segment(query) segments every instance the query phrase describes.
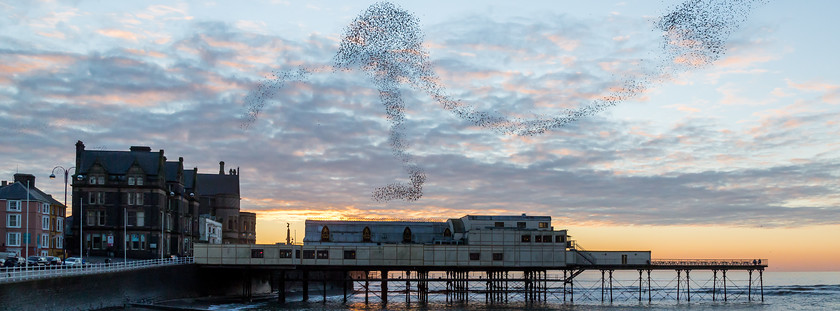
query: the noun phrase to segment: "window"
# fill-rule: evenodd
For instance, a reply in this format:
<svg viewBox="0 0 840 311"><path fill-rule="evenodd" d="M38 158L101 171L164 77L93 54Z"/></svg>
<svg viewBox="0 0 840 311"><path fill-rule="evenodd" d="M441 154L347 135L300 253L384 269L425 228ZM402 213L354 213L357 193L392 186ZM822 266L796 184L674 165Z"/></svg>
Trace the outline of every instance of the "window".
<svg viewBox="0 0 840 311"><path fill-rule="evenodd" d="M543 242L546 243L551 243L552 241L552 237L550 235L547 235L543 236Z"/></svg>
<svg viewBox="0 0 840 311"><path fill-rule="evenodd" d="M97 212L98 216L98 224L99 226L103 226L105 225L106 217L105 211L99 211Z"/></svg>
<svg viewBox="0 0 840 311"><path fill-rule="evenodd" d="M49 235L47 234L42 234L41 236L40 243L40 247L43 248L48 248L50 247L50 243Z"/></svg>
<svg viewBox="0 0 840 311"><path fill-rule="evenodd" d="M628 261L628 255L624 254L622 254L621 257L621 264L626 265Z"/></svg>
<svg viewBox="0 0 840 311"><path fill-rule="evenodd" d="M493 261L502 261L503 259L503 253L493 253L492 256Z"/></svg>
<svg viewBox="0 0 840 311"><path fill-rule="evenodd" d="M144 178L142 176L138 176L137 178L136 176L136 185L140 186L144 184Z"/></svg>
<svg viewBox="0 0 840 311"><path fill-rule="evenodd" d="M301 250L295 250L295 258L301 258ZM313 259L314 257L314 252L313 254Z"/></svg>
<svg viewBox="0 0 840 311"><path fill-rule="evenodd" d="M88 211L87 214L87 225L90 226L98 225L101 226L105 225L106 214L105 211Z"/></svg>
<svg viewBox="0 0 840 311"><path fill-rule="evenodd" d="M41 209L43 214L47 215L50 214L50 205L47 203L43 203Z"/></svg>
<svg viewBox="0 0 840 311"><path fill-rule="evenodd" d="M128 194L127 192L127 204L130 205L143 205L144 203L144 194L142 193L133 193L129 192Z"/></svg>
<svg viewBox="0 0 840 311"><path fill-rule="evenodd" d="M281 249L279 252L279 258L292 258L292 251L289 249Z"/></svg>
<svg viewBox="0 0 840 311"><path fill-rule="evenodd" d="M561 243L565 242L565 236L563 235L559 235L555 236L555 242L557 243Z"/></svg>
<svg viewBox="0 0 840 311"><path fill-rule="evenodd" d="M146 249L146 235L144 234L140 234L140 249Z"/></svg>
<svg viewBox="0 0 840 311"><path fill-rule="evenodd" d="M539 228L547 228L549 227L548 222L539 222Z"/></svg>
<svg viewBox="0 0 840 311"><path fill-rule="evenodd" d="M531 235L522 235L521 238L521 242L523 242L527 243L531 242Z"/></svg>
<svg viewBox="0 0 840 311"><path fill-rule="evenodd" d="M136 226L143 226L145 225L144 216L144 212L136 212L136 223L135 221Z"/></svg>
<svg viewBox="0 0 840 311"><path fill-rule="evenodd" d="M56 237L55 235L55 240L54 244L56 249L63 249L63 238L61 235L57 235Z"/></svg>
<svg viewBox="0 0 840 311"><path fill-rule="evenodd" d="M126 225L129 226L134 226L137 220L136 217L136 212L128 212L128 219Z"/></svg>
<svg viewBox="0 0 840 311"><path fill-rule="evenodd" d="M136 205L143 205L144 203L144 194L142 193L137 193L135 194L136 198Z"/></svg>
<svg viewBox="0 0 840 311"><path fill-rule="evenodd" d="M412 241L412 235L411 231L409 227L407 227L404 229L403 236L403 243L411 243Z"/></svg>
<svg viewBox="0 0 840 311"><path fill-rule="evenodd" d="M89 192L88 194L89 200L89 204L104 204L104 193L102 192Z"/></svg>
<svg viewBox="0 0 840 311"><path fill-rule="evenodd" d="M133 185L142 186L143 184L143 178L142 176L138 176L134 175L136 176L131 176L127 177L128 181L128 185Z"/></svg>
<svg viewBox="0 0 840 311"><path fill-rule="evenodd" d="M542 241L542 236L540 235L535 235L534 238L534 242L539 243L543 242Z"/></svg>
<svg viewBox="0 0 840 311"><path fill-rule="evenodd" d="M126 193L127 197L127 205L135 205L135 198L134 193Z"/></svg>
<svg viewBox="0 0 840 311"><path fill-rule="evenodd" d="M7 211L15 211L20 212L21 210L21 201L19 200L8 200L7 203Z"/></svg>
<svg viewBox="0 0 840 311"><path fill-rule="evenodd" d="M57 219L56 217L55 227L56 225L55 231L59 232L63 232L63 218L58 217Z"/></svg>
<svg viewBox="0 0 840 311"><path fill-rule="evenodd" d="M19 214L8 214L7 217L7 227L10 228L20 228L21 226L21 215Z"/></svg>
<svg viewBox="0 0 840 311"><path fill-rule="evenodd" d="M21 234L17 232L10 232L8 233L7 234L7 240L6 242L7 246L20 246L21 244Z"/></svg>
<svg viewBox="0 0 840 311"><path fill-rule="evenodd" d="M469 253L469 259L472 261L480 260L480 253Z"/></svg>
<svg viewBox="0 0 840 311"><path fill-rule="evenodd" d="M326 250L318 250L317 253L317 259L329 259L329 252Z"/></svg>
<svg viewBox="0 0 840 311"><path fill-rule="evenodd" d="M50 216L42 216L42 230L50 230Z"/></svg>
<svg viewBox="0 0 840 311"><path fill-rule="evenodd" d="M345 250L344 253L344 259L356 259L356 251L354 250Z"/></svg>
<svg viewBox="0 0 840 311"><path fill-rule="evenodd" d="M443 236L446 237L452 237L452 234L450 229L448 228L446 228L443 233Z"/></svg>
<svg viewBox="0 0 840 311"><path fill-rule="evenodd" d="M135 185L135 177L128 177L127 180L128 185Z"/></svg>
<svg viewBox="0 0 840 311"><path fill-rule="evenodd" d="M501 228L505 227L504 226L504 222L495 222L494 227Z"/></svg>
<svg viewBox="0 0 840 311"><path fill-rule="evenodd" d="M251 249L251 258L264 258L264 250L262 249Z"/></svg>
<svg viewBox="0 0 840 311"><path fill-rule="evenodd" d="M526 222L517 222L517 228L523 229L521 228L526 228Z"/></svg>
<svg viewBox="0 0 840 311"><path fill-rule="evenodd" d="M364 242L371 242L371 231L368 226L363 229L362 236L363 243Z"/></svg>
<svg viewBox="0 0 840 311"><path fill-rule="evenodd" d="M93 176L89 176L89 184L96 184L103 185L105 182L105 177L101 175L91 175Z"/></svg>
<svg viewBox="0 0 840 311"><path fill-rule="evenodd" d="M313 250L304 250L303 253L303 259L315 259L315 251Z"/></svg>
<svg viewBox="0 0 840 311"><path fill-rule="evenodd" d="M321 231L321 241L330 241L330 232L327 226L324 226Z"/></svg>
<svg viewBox="0 0 840 311"><path fill-rule="evenodd" d="M96 220L96 213L93 211L89 211L85 214L87 214L87 220L86 224L89 226L93 226L95 224Z"/></svg>

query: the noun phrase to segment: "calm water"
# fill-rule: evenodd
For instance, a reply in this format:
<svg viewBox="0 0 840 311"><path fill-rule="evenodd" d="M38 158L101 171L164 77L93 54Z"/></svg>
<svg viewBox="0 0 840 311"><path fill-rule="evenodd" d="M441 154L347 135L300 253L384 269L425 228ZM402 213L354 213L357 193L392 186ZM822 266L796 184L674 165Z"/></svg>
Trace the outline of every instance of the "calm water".
<svg viewBox="0 0 840 311"><path fill-rule="evenodd" d="M651 285L654 303L647 303L647 293L643 293L644 303L638 303L638 274L634 272L615 272L613 287L614 303L601 303L600 272L589 271L579 276L575 289L575 303L563 303L561 290L557 289L555 294L549 294L548 302L530 303L522 302L522 298L511 296L511 302L504 304L486 304L483 294L472 294L469 303L446 303L444 295L430 295L430 302L424 305L417 303L416 296L411 297L412 303L406 303L404 293L390 293L388 305L383 307L376 296L370 295L370 304L364 304L364 293L349 297L347 304L342 303L342 295L329 295L324 303L320 294L311 294L309 302L301 302L299 296L292 296L286 304L280 305L273 299L248 303L180 302L173 305L210 310L492 310L515 309L546 310L832 310L840 310L840 272L768 272L764 274L764 302L748 302L747 295L748 276L746 272L729 272L727 276L727 286L729 302L713 302L711 297L712 273L697 271L691 272L692 302L685 302L684 273L681 285L681 302L676 301L676 273L672 271L653 272ZM401 289L395 279L389 286L392 291ZM759 285L757 272L753 276L755 289ZM760 291L756 290L753 299L760 300ZM555 287L554 283L549 283L549 287ZM476 289L484 285L476 284ZM646 279L642 286L647 286ZM722 301L722 296L716 297Z"/></svg>

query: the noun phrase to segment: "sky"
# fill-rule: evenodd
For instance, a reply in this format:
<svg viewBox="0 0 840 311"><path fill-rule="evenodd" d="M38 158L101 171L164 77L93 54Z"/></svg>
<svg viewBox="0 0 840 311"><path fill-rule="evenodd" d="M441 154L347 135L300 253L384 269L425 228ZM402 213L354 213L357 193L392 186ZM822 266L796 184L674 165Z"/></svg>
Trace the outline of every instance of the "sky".
<svg viewBox="0 0 840 311"><path fill-rule="evenodd" d="M840 130L840 69L835 56L840 44L837 1L769 1L757 6L727 38L725 54L707 66L682 71L649 84L644 91L601 112L537 136L516 136L478 127L444 109L426 93L404 86L406 151L427 175L420 200L373 201L371 191L386 184L407 182L408 175L388 144L389 126L376 86L362 70L321 70L300 81L290 81L269 98L256 121L244 128L249 95L281 73L302 68L330 68L348 25L374 1L0 1L0 122L6 129L0 137L0 176L9 181L16 172L36 174L38 187L61 198L63 182L47 178L55 165L73 166L76 140L95 150L125 150L134 145L149 146L204 173L218 172L218 161L240 170L242 210L256 212L258 243L285 242L285 223L290 223L297 240L302 241L304 218L354 218L445 219L471 214L546 215L588 249L650 249L654 258L768 258L771 271L840 270L840 169L838 137ZM645 75L662 56L662 34L653 23L679 5L680 1L542 1L514 4L508 1L392 1L418 19L431 66L450 97L504 115L526 118L582 107L619 86L626 79Z"/></svg>

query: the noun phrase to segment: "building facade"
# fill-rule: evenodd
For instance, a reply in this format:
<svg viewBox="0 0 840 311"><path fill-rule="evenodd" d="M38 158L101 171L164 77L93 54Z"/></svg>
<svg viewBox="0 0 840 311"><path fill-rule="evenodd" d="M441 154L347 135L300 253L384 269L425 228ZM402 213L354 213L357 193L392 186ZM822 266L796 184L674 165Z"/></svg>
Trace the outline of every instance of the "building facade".
<svg viewBox="0 0 840 311"><path fill-rule="evenodd" d="M164 258L172 255L187 256L192 255L194 243L200 240L202 231L200 223L201 215L220 217L225 221L232 219L238 222L239 210L239 184L238 173L224 174L199 174L197 168L184 169L184 158L179 157L177 161L167 161L164 150L154 151L145 146L133 146L126 151L85 150L84 144L80 140L76 145L76 173L73 177L73 197L72 210L74 218L67 240L69 252L74 255L83 252L87 255L120 257L124 251L131 258ZM211 206L202 206L202 189L213 192ZM230 243L247 243L238 238L229 240ZM234 231L227 235L239 237L241 233ZM220 221L223 228L220 234L225 237L224 222ZM205 175L211 175L213 178L201 178Z"/></svg>
<svg viewBox="0 0 840 311"><path fill-rule="evenodd" d="M64 242L63 227L65 210L64 205L54 199L36 187L34 175L28 174L14 174L14 182L3 181L0 187L0 215L4 224L0 228L0 235L4 239L0 245L0 251L4 252L15 253L19 256L49 256L64 257Z"/></svg>
<svg viewBox="0 0 840 311"><path fill-rule="evenodd" d="M222 244L256 244L256 217L254 213L240 211L240 204L239 169L225 170L225 164L222 160L219 164L219 174L197 174L197 191L200 203L199 214L211 217L222 224Z"/></svg>

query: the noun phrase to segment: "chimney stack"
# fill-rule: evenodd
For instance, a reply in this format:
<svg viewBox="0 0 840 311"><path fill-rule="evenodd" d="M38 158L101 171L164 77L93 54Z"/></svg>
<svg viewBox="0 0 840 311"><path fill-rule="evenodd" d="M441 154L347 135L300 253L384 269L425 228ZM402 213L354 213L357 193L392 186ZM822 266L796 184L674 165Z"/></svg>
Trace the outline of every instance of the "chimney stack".
<svg viewBox="0 0 840 311"><path fill-rule="evenodd" d="M31 174L30 174L16 173L18 174L14 174L14 178L15 182L21 182L22 184L26 184L28 180L29 184L30 189L31 188L35 188L35 176Z"/></svg>
<svg viewBox="0 0 840 311"><path fill-rule="evenodd" d="M2 186L5 186L9 183L7 181L3 180L2 182Z"/></svg>
<svg viewBox="0 0 840 311"><path fill-rule="evenodd" d="M224 169L224 161L220 161L219 163L220 167L219 172L220 175L224 175L225 174Z"/></svg>
<svg viewBox="0 0 840 311"><path fill-rule="evenodd" d="M130 151L135 152L151 152L151 148L147 146L131 146L130 149Z"/></svg>

